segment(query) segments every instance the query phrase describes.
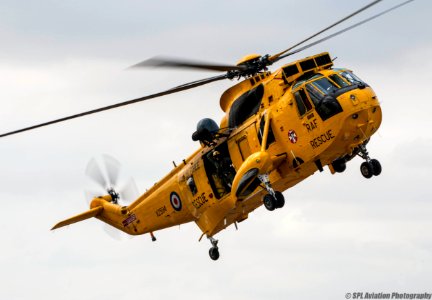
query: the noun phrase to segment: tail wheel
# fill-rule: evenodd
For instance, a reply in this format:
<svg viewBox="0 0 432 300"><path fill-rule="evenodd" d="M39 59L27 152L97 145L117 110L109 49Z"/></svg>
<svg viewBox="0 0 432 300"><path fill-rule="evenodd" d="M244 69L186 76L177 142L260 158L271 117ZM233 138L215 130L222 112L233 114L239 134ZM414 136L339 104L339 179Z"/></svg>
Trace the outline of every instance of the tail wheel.
<svg viewBox="0 0 432 300"><path fill-rule="evenodd" d="M209 255L212 260L218 260L220 255L218 249L218 247L211 247L209 250Z"/></svg>

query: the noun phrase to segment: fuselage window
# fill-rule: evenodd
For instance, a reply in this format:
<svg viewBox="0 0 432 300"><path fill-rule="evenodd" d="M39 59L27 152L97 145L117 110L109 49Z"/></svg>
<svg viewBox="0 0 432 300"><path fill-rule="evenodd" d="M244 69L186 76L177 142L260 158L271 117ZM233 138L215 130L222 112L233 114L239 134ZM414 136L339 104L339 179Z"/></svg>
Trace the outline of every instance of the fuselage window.
<svg viewBox="0 0 432 300"><path fill-rule="evenodd" d="M198 191L193 176L190 176L187 180L186 182L192 194L192 195L196 195Z"/></svg>
<svg viewBox="0 0 432 300"><path fill-rule="evenodd" d="M268 149L269 145L275 142L275 137L272 128L271 121L269 125L269 130L268 132L266 149ZM258 136L260 144L262 144L262 140L264 135L264 133L265 117L262 117L260 124L259 133L258 131Z"/></svg>
<svg viewBox="0 0 432 300"><path fill-rule="evenodd" d="M246 120L253 115L257 113L260 107L261 103L264 93L264 87L261 83L260 85L245 93L235 100L231 106L228 118L228 123L230 128L234 128L242 124Z"/></svg>

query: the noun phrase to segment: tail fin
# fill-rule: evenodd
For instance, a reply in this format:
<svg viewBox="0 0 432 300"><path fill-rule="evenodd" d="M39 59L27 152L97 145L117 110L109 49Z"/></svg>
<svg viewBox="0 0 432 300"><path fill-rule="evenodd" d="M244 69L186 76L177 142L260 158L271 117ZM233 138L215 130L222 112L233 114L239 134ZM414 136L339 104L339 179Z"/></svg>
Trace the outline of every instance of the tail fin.
<svg viewBox="0 0 432 300"><path fill-rule="evenodd" d="M93 208L85 212L65 220L58 223L50 230L54 230L71 224L85 220L94 217L98 215L104 210L104 206L100 206Z"/></svg>

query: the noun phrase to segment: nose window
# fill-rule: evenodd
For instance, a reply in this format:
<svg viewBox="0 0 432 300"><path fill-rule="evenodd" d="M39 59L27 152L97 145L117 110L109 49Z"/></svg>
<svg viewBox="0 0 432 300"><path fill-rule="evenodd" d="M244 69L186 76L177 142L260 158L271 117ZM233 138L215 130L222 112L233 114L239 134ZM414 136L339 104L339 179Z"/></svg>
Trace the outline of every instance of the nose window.
<svg viewBox="0 0 432 300"><path fill-rule="evenodd" d="M358 77L352 73L348 71L344 71L339 74L345 79L352 84L359 83L363 83L363 81Z"/></svg>

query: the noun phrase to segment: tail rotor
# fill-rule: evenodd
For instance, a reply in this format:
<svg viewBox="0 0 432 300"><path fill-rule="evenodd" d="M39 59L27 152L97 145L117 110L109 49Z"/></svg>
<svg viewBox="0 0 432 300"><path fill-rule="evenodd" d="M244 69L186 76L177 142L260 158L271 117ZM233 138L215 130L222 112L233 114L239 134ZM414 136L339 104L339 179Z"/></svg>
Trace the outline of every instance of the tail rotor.
<svg viewBox="0 0 432 300"><path fill-rule="evenodd" d="M93 197L108 193L112 198L112 202L117 205L120 199L124 204L128 204L133 201L136 200L139 194L135 182L132 177L124 183L119 185L119 179L121 171L121 164L116 159L111 156L105 154L100 158L100 163L94 158L91 159L87 165L85 173L93 182L97 184L97 191L86 191L86 198L93 196ZM120 185L120 188L117 187Z"/></svg>
<svg viewBox="0 0 432 300"><path fill-rule="evenodd" d="M118 184L120 180L121 166L120 162L113 157L105 154L98 159L94 158L90 160L86 168L85 173L96 185L96 189L88 190L85 191L85 198L89 203L93 198L109 194L111 197L112 203L124 206L129 204L138 198L139 194L137 187L132 177L127 180L122 184ZM126 235L122 232L106 223L103 230L111 237L116 240L122 240Z"/></svg>

